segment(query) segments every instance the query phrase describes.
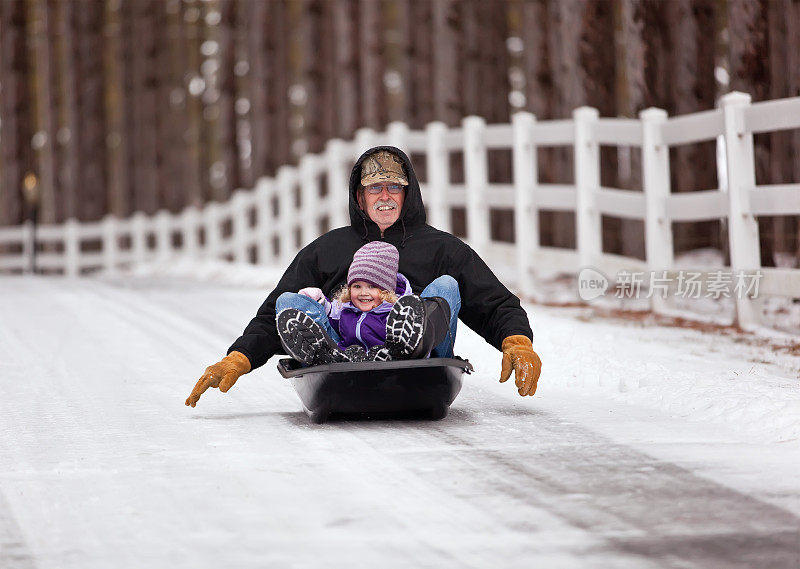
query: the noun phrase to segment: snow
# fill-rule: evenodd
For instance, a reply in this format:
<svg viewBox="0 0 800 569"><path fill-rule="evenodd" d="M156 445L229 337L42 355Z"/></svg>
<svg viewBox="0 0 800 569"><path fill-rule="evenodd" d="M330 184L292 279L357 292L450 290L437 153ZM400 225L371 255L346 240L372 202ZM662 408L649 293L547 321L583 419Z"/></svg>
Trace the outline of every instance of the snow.
<svg viewBox="0 0 800 569"><path fill-rule="evenodd" d="M673 277L663 314L695 321L729 325L735 320L735 291L728 290L717 298L708 295L708 289L704 288L702 294L678 294L676 277ZM756 309L759 313L760 328L753 331L764 337L795 340L800 336L800 299L764 294L761 286L756 299ZM573 304L580 299L578 293L577 275L563 272L537 268L536 289L530 293L530 298L540 303L553 304ZM730 267L725 265L723 251L711 248L701 248L676 255L672 271L683 271L686 278L693 272L709 272L721 271L726 274L733 274ZM609 310L650 311L647 273L642 273L643 280L640 294L628 296L614 289L613 282L617 274L604 275L612 281L612 285L604 295L590 301L591 306ZM777 268L793 268L797 260L792 256L782 256L776 253ZM515 275L513 269L501 277L506 282L513 282Z"/></svg>
<svg viewBox="0 0 800 569"><path fill-rule="evenodd" d="M758 338L597 317L590 309L527 305L544 368L536 397L520 398L512 383L499 384L500 354L462 325L455 348L476 366L445 421L335 421L320 426L308 422L290 385L275 370L276 359L244 377L226 394L210 389L193 410L182 403L206 365L218 360L259 306L281 271L228 265L187 263L95 278L0 277L0 426L0 567L340 567L486 567L797 567L800 560L800 356Z"/></svg>

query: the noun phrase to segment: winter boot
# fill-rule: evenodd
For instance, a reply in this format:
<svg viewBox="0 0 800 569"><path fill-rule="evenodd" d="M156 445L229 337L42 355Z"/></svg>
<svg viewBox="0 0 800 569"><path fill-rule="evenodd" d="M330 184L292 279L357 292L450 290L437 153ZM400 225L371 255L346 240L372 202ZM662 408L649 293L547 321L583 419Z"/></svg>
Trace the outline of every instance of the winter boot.
<svg viewBox="0 0 800 569"><path fill-rule="evenodd" d="M344 352L351 362L363 362L368 361L368 356L366 352L362 346L356 345L352 345L346 348Z"/></svg>
<svg viewBox="0 0 800 569"><path fill-rule="evenodd" d="M367 361L391 361L392 359L391 353L390 353L388 348L384 345L380 345L378 346L374 346L367 351Z"/></svg>
<svg viewBox="0 0 800 569"><path fill-rule="evenodd" d="M294 308L289 308L279 312L277 320L277 328L280 339L283 346L292 358L308 366L350 361L348 357L329 336L320 325L304 312Z"/></svg>
<svg viewBox="0 0 800 569"><path fill-rule="evenodd" d="M450 309L446 301L439 297L433 297L421 299L414 294L400 298L395 304L387 319L387 333L385 345L392 359L417 359L426 357L434 347L444 339L449 329Z"/></svg>
<svg viewBox="0 0 800 569"><path fill-rule="evenodd" d="M421 358L425 357L446 338L450 328L450 319L451 315L450 306L444 298L440 297L427 297L421 299L424 305L425 313L423 328L423 336L420 344L415 351L411 354L411 358Z"/></svg>
<svg viewBox="0 0 800 569"><path fill-rule="evenodd" d="M421 299L415 295L409 295L401 298L394 304L387 318L385 346L392 359L408 359L420 343L423 335L424 311L424 305Z"/></svg>

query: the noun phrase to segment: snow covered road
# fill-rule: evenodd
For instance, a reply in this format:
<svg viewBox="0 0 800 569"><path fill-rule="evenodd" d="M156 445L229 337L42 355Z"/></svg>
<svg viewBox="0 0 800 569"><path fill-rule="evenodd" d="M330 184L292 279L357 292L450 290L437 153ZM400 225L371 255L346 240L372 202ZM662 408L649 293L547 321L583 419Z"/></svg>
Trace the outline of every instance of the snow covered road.
<svg viewBox="0 0 800 569"><path fill-rule="evenodd" d="M275 370L275 360L245 377L226 395L210 389L193 410L182 404L204 367L220 358L263 300L264 290L153 279L82 279L1 277L0 292L0 568L279 567L693 567L800 567L800 358L719 335L609 321L586 321L577 310L530 307L537 346L546 367L535 398L519 398L512 384L498 384L500 354L464 327L460 328L456 351L476 365L445 421L336 421L319 426L308 422L291 387Z"/></svg>

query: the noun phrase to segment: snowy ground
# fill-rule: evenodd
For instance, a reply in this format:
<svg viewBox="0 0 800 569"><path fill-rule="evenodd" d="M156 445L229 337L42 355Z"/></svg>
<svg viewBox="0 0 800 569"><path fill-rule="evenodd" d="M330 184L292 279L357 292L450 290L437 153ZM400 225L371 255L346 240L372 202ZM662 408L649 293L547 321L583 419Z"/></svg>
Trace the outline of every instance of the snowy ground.
<svg viewBox="0 0 800 569"><path fill-rule="evenodd" d="M0 307L0 568L278 567L682 567L800 567L800 357L740 337L590 318L587 310L528 307L544 369L537 396L520 399L512 383L498 384L500 355L465 327L460 330L456 350L476 366L444 421L339 421L317 426L308 422L290 385L275 371L275 360L245 377L227 394L209 390L194 410L182 404L204 367L218 359L264 299L266 282L253 288L258 276L241 273L239 286L140 276L74 280L58 278L0 277Z"/></svg>

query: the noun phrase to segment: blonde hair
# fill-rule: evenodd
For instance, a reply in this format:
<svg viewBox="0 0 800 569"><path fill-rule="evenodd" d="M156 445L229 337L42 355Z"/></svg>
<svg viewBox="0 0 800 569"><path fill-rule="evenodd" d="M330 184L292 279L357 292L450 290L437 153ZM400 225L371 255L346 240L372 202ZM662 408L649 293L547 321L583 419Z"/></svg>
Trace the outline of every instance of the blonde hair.
<svg viewBox="0 0 800 569"><path fill-rule="evenodd" d="M344 284L341 289L334 295L334 299L343 304L351 300L350 287ZM381 289L379 294L379 298L382 302L386 301L392 304L397 303L398 298L395 292Z"/></svg>

